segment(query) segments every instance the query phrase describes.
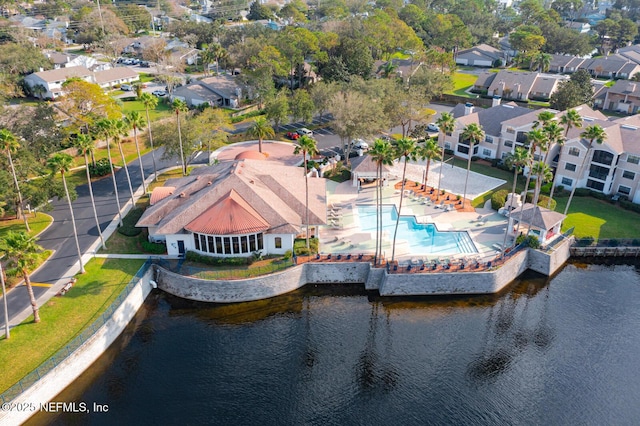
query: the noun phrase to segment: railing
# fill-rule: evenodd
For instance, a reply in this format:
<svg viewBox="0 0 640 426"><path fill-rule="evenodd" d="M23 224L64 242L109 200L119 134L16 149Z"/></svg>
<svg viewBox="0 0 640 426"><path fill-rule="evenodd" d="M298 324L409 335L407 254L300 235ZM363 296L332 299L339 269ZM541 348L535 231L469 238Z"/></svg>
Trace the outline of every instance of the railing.
<svg viewBox="0 0 640 426"><path fill-rule="evenodd" d="M547 252L553 251L556 247L563 243L566 239L572 235L575 228L574 226L563 233L556 239L549 244L544 247L543 249Z"/></svg>
<svg viewBox="0 0 640 426"><path fill-rule="evenodd" d="M75 351L87 341L111 318L113 314L121 305L146 272L152 261L147 260L118 296L96 320L66 345L50 358L38 367L0 395L0 401L3 403L11 401L37 382L44 376L60 364Z"/></svg>

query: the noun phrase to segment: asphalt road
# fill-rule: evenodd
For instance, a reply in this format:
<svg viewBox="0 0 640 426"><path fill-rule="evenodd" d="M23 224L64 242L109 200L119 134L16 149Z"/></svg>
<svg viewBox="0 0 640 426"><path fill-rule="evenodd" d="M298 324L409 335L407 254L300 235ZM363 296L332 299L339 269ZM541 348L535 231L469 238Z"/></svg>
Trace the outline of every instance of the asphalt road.
<svg viewBox="0 0 640 426"><path fill-rule="evenodd" d="M35 297L38 298L49 290L49 286L41 286L37 284L52 284L65 277L66 273L78 260L72 225L67 203L65 199L53 201L54 210L48 213L55 219L52 225L40 235L38 243L46 249L55 250L55 252L42 268L31 275ZM76 188L78 196L73 205L80 247L83 254L99 238L87 185L82 185ZM112 177L108 176L93 183L93 191L101 229L105 229L118 212ZM7 299L10 320L30 305L26 288L23 284L8 292ZM131 198L124 169L119 169L116 174L119 199L122 206ZM137 159L128 164L134 192L141 184L140 169ZM156 150L156 162L158 170L179 164L175 161L161 161L163 147ZM150 152L142 157L145 176L148 177L153 171L153 164ZM206 156L201 155L192 164L207 162ZM0 330L4 330L4 318L0 315Z"/></svg>

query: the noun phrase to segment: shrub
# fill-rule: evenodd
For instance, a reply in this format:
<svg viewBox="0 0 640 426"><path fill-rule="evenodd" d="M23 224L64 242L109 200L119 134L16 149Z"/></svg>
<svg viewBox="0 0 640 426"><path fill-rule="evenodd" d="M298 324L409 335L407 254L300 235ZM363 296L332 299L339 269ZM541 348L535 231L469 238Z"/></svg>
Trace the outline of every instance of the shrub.
<svg viewBox="0 0 640 426"><path fill-rule="evenodd" d="M548 197L544 195L539 195L537 206L538 204L538 206L546 208L548 203L549 197ZM527 193L526 196L526 202L531 203L533 200L533 194L531 193ZM552 210L555 210L557 203L555 199L552 199L551 202L550 207L548 207Z"/></svg>
<svg viewBox="0 0 640 426"><path fill-rule="evenodd" d="M585 196L589 196L591 192L592 191L587 188L577 188L575 191L574 195L583 197Z"/></svg>
<svg viewBox="0 0 640 426"><path fill-rule="evenodd" d="M478 156L472 156L471 159L472 162L474 162L480 159L480 157Z"/></svg>
<svg viewBox="0 0 640 426"><path fill-rule="evenodd" d="M89 163L89 172L92 177L100 177L105 176L110 173L110 167L108 159L104 158L97 160L95 166L93 163Z"/></svg>
<svg viewBox="0 0 640 426"><path fill-rule="evenodd" d="M616 239L610 239L608 242L608 246L612 247L616 247L619 246L619 241Z"/></svg>
<svg viewBox="0 0 640 426"><path fill-rule="evenodd" d="M136 228L135 225L138 221L144 212L144 209L140 208L136 208L131 210L123 220L123 225L118 228L118 232L123 235L131 237L139 235L143 230L140 228Z"/></svg>
<svg viewBox="0 0 640 426"><path fill-rule="evenodd" d="M445 154L450 155L454 155L454 151L451 149L445 149Z"/></svg>
<svg viewBox="0 0 640 426"><path fill-rule="evenodd" d="M524 234L520 234L516 239L516 244L521 245L519 244L523 244L523 245L534 249L538 249L540 246L539 238L534 235L525 236Z"/></svg>
<svg viewBox="0 0 640 426"><path fill-rule="evenodd" d="M507 196L509 194L509 190L504 189L502 190L497 191L491 195L491 201L492 209L497 210L498 210L504 206L506 202Z"/></svg>
<svg viewBox="0 0 640 426"><path fill-rule="evenodd" d="M551 190L552 182L549 182L541 187L541 193L544 194L549 195Z"/></svg>
<svg viewBox="0 0 640 426"><path fill-rule="evenodd" d="M291 259L293 254L291 250L287 250L284 255L284 260L288 260Z"/></svg>
<svg viewBox="0 0 640 426"><path fill-rule="evenodd" d="M186 259L193 262L200 263L213 266L240 266L249 265L253 263L253 257L214 257L197 253L192 251L186 251Z"/></svg>
<svg viewBox="0 0 640 426"><path fill-rule="evenodd" d="M633 239L631 243L632 246L640 246L640 240L638 239Z"/></svg>
<svg viewBox="0 0 640 426"><path fill-rule="evenodd" d="M576 240L576 242L577 246L582 247L590 246L593 244L594 240L594 238L592 237L584 237Z"/></svg>
<svg viewBox="0 0 640 426"><path fill-rule="evenodd" d="M143 241L142 244L142 248L144 252L152 254L162 254L166 253L166 247L164 244L160 243L154 243L147 241Z"/></svg>

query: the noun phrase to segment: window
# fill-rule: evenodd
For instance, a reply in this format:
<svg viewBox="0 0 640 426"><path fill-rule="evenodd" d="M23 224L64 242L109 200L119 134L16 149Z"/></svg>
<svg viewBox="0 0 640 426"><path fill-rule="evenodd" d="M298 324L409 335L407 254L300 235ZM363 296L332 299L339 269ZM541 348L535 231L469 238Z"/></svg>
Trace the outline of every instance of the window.
<svg viewBox="0 0 640 426"><path fill-rule="evenodd" d="M281 249L282 247L282 238L280 237L275 237L275 248Z"/></svg>
<svg viewBox="0 0 640 426"><path fill-rule="evenodd" d="M596 181L589 179L588 178L586 186L588 186L587 187L597 191L602 191L604 187L604 184L605 183Z"/></svg>
<svg viewBox="0 0 640 426"><path fill-rule="evenodd" d="M509 147L513 147L513 142L509 140L505 140L504 142L504 146Z"/></svg>
<svg viewBox="0 0 640 426"><path fill-rule="evenodd" d="M607 177L609 173L609 168L604 167L595 165L591 165L590 167L589 176L590 177L601 180L606 180Z"/></svg>
<svg viewBox="0 0 640 426"><path fill-rule="evenodd" d="M633 180L635 177L635 173L628 171L623 171L623 175L622 176L623 178Z"/></svg>
<svg viewBox="0 0 640 426"><path fill-rule="evenodd" d="M503 152L501 155L501 159L503 160L511 153L507 152Z"/></svg>
<svg viewBox="0 0 640 426"><path fill-rule="evenodd" d="M506 132L512 134L516 133L515 132L515 129L512 127L507 127Z"/></svg>
<svg viewBox="0 0 640 426"><path fill-rule="evenodd" d="M491 144L495 143L494 142L493 137L489 136L486 136L485 138L485 142Z"/></svg>
<svg viewBox="0 0 640 426"><path fill-rule="evenodd" d="M575 171L576 169L576 164L570 163L566 163L565 166L565 170L571 171Z"/></svg>
<svg viewBox="0 0 640 426"><path fill-rule="evenodd" d="M241 239L241 247L242 253L248 253L248 243L247 236L242 236Z"/></svg>
<svg viewBox="0 0 640 426"><path fill-rule="evenodd" d="M200 246L199 235L196 233L193 234L194 238L194 242L195 248L196 250L200 250Z"/></svg>
<svg viewBox="0 0 640 426"><path fill-rule="evenodd" d="M262 250L264 249L263 240L263 234L261 233L259 234L257 234L257 240L258 250Z"/></svg>
<svg viewBox="0 0 640 426"><path fill-rule="evenodd" d="M254 235L250 235L249 237L249 241L250 251L252 252L256 251L256 236Z"/></svg>
<svg viewBox="0 0 640 426"><path fill-rule="evenodd" d="M571 147L568 152L569 154L570 155L578 157L580 156L580 151L579 149L575 147Z"/></svg>
<svg viewBox="0 0 640 426"><path fill-rule="evenodd" d="M526 144L528 140L528 137L526 132L518 132L516 138L516 142L522 144Z"/></svg>
<svg viewBox="0 0 640 426"><path fill-rule="evenodd" d="M216 252L219 254L223 254L223 248L222 241L222 237L215 237L216 247Z"/></svg>
<svg viewBox="0 0 640 426"><path fill-rule="evenodd" d="M451 150L451 146L450 142L445 142L444 144L444 148L448 150Z"/></svg>
<svg viewBox="0 0 640 426"><path fill-rule="evenodd" d="M607 151L599 150L595 150L591 161L596 162L602 164L611 165L613 161L613 154Z"/></svg>
<svg viewBox="0 0 640 426"><path fill-rule="evenodd" d="M572 187L573 183L572 179L564 177L561 180L561 184L565 186Z"/></svg>
<svg viewBox="0 0 640 426"><path fill-rule="evenodd" d="M490 157L492 155L492 151L488 149L483 149L483 153L482 151L483 156L488 157Z"/></svg>
<svg viewBox="0 0 640 426"><path fill-rule="evenodd" d="M626 186L620 185L618 188L618 193L623 194L628 196L630 194L631 188Z"/></svg>
<svg viewBox="0 0 640 426"><path fill-rule="evenodd" d="M635 164L639 164L640 162L640 157L638 156L632 155L628 155L627 158L627 162L630 163Z"/></svg>
<svg viewBox="0 0 640 426"><path fill-rule="evenodd" d="M207 236L208 244L208 251L211 253L215 253L214 241L214 237L212 236Z"/></svg>
<svg viewBox="0 0 640 426"><path fill-rule="evenodd" d="M459 152L463 154L468 154L469 152L469 146L463 145L458 145L457 150Z"/></svg>
<svg viewBox="0 0 640 426"><path fill-rule="evenodd" d="M235 254L240 253L239 237L232 237L233 247L233 253Z"/></svg>
<svg viewBox="0 0 640 426"><path fill-rule="evenodd" d="M224 237L224 254L230 254L232 253L231 248L231 241L229 237Z"/></svg>
<svg viewBox="0 0 640 426"><path fill-rule="evenodd" d="M203 251L207 251L206 240L206 236L204 235L200 235L200 242L201 250Z"/></svg>

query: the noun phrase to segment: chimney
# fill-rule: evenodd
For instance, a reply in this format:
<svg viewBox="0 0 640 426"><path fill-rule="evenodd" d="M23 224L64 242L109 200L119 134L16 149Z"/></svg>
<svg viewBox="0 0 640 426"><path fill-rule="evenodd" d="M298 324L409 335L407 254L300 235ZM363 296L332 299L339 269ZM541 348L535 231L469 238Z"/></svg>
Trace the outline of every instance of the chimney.
<svg viewBox="0 0 640 426"><path fill-rule="evenodd" d="M490 106L494 107L499 106L501 103L501 97L496 95L494 95L492 99L492 105Z"/></svg>
<svg viewBox="0 0 640 426"><path fill-rule="evenodd" d="M469 103L465 103L465 109L464 114L465 116L468 115L472 114L474 111L474 106L472 103L468 102Z"/></svg>

